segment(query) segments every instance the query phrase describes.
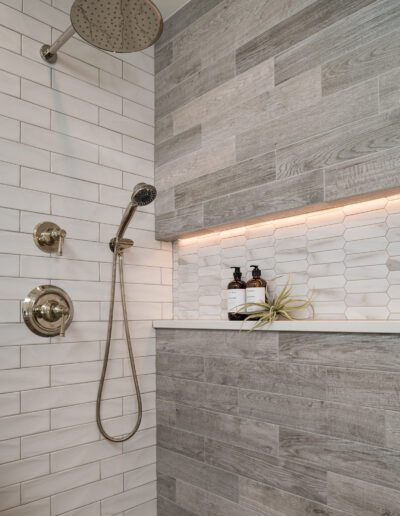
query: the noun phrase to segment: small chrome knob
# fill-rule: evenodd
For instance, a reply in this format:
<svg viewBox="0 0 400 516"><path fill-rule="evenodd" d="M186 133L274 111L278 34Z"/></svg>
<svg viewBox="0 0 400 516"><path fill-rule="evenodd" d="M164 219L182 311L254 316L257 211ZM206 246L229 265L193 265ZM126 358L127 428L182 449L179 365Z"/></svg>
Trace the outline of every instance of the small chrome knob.
<svg viewBox="0 0 400 516"><path fill-rule="evenodd" d="M58 256L62 256L63 252L63 248L64 242L66 235L66 231L60 228L57 224L50 222L46 221L38 224L34 229L33 235L34 241L37 247L44 252L49 253L56 252Z"/></svg>
<svg viewBox="0 0 400 516"><path fill-rule="evenodd" d="M58 287L50 285L42 285L32 290L25 299L23 305L23 314L24 320L31 331L38 335L46 337L59 336L65 336L65 332L71 323L73 318L74 311L72 301L66 292Z"/></svg>

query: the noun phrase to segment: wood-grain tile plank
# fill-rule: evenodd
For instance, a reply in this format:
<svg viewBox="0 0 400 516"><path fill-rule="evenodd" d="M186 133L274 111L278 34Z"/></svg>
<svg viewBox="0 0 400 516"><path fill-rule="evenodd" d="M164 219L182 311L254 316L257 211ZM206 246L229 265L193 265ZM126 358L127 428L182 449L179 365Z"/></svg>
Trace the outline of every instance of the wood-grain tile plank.
<svg viewBox="0 0 400 516"><path fill-rule="evenodd" d="M284 178L327 167L338 165L356 159L367 158L372 154L400 146L400 110L395 110L390 112L370 117L359 121L342 128L340 127L329 132L324 133L305 141L297 143L277 151L277 178Z"/></svg>
<svg viewBox="0 0 400 516"><path fill-rule="evenodd" d="M358 441L379 445L384 445L385 439L385 420L384 411L365 407L360 407L354 404L342 404L301 397L282 395L252 390L245 390L239 389L239 414L244 417L255 417L275 425L285 425L310 431L342 438L352 438Z"/></svg>
<svg viewBox="0 0 400 516"><path fill-rule="evenodd" d="M227 110L234 106L242 103L244 98L252 98L274 88L274 61L271 59L257 66L242 74L236 76L210 91L190 101L189 103L173 112L174 128L177 133L181 132L195 125L200 121L204 121L209 118L218 116L224 117Z"/></svg>
<svg viewBox="0 0 400 516"><path fill-rule="evenodd" d="M248 188L245 196L241 192L221 197L216 201L212 200L204 203L204 223L206 227L216 226L236 221L251 220L255 218L292 210L320 203L323 199L323 188L322 171L316 171L311 173L266 184L259 187Z"/></svg>
<svg viewBox="0 0 400 516"><path fill-rule="evenodd" d="M189 2L180 9L172 16L165 21L163 33L156 46L156 51L159 51L160 47L163 47L168 42L175 38L179 32L185 29L195 21L200 18L206 13L210 11L219 4L223 0L202 0L202 2Z"/></svg>
<svg viewBox="0 0 400 516"><path fill-rule="evenodd" d="M325 178L325 200L332 201L356 195L363 195L381 191L383 193L391 189L397 189L400 185L400 147L396 147L385 152L374 153L368 156L364 156L346 163L326 168L324 172Z"/></svg>
<svg viewBox="0 0 400 516"><path fill-rule="evenodd" d="M245 443L246 448L254 451L258 451L270 455L276 456L278 452L278 426L269 423L241 417L199 409L183 405L177 405L175 423L177 427L190 432L194 432L204 437L240 446Z"/></svg>
<svg viewBox="0 0 400 516"><path fill-rule="evenodd" d="M276 179L275 158L273 151L258 157L241 162L223 169L190 181L180 184L175 187L175 206L179 208L192 205L225 195L244 190L250 186L255 184L259 185L267 183Z"/></svg>
<svg viewBox="0 0 400 516"><path fill-rule="evenodd" d="M324 97L316 105L292 112L285 116L273 120L264 125L256 127L241 133L236 137L236 151L238 160L243 160L267 151L278 149L345 125L378 114L379 110L378 91L378 80L374 79L341 92Z"/></svg>
<svg viewBox="0 0 400 516"><path fill-rule="evenodd" d="M323 95L327 95L384 73L400 66L400 31L394 31L363 46L347 53L327 63L322 66L322 87Z"/></svg>
<svg viewBox="0 0 400 516"><path fill-rule="evenodd" d="M235 331L218 331L208 330L204 331L190 330L157 330L157 352L182 353L189 355L220 356L227 356L249 358L256 358L272 360L277 358L278 350L278 334L274 333L263 334L258 332L247 333L244 340L242 334Z"/></svg>
<svg viewBox="0 0 400 516"><path fill-rule="evenodd" d="M184 508L195 512L199 516L243 516L243 508L237 504L231 502L219 496L179 480L177 483L177 502ZM250 510L246 510L246 516L261 516L261 514Z"/></svg>
<svg viewBox="0 0 400 516"><path fill-rule="evenodd" d="M236 51L236 62L238 74L273 56L277 55L305 39L370 4L375 0L337 0L333 2L329 0L318 0L307 7L246 43Z"/></svg>
<svg viewBox="0 0 400 516"><path fill-rule="evenodd" d="M400 467L400 452L384 448L376 447L353 441L338 439L323 435L303 432L299 430L280 427L280 455L289 459L312 465L332 472L370 482L376 484L397 489L399 485Z"/></svg>
<svg viewBox="0 0 400 516"><path fill-rule="evenodd" d="M201 148L201 125L197 125L190 129L172 137L161 143L156 147L155 159L158 167L169 161L172 161L186 154L189 154Z"/></svg>
<svg viewBox="0 0 400 516"><path fill-rule="evenodd" d="M237 413L237 389L225 386L217 386L205 383L185 380L158 375L157 380L157 390L160 398L181 403L192 404L200 408L210 409L233 414Z"/></svg>
<svg viewBox="0 0 400 516"><path fill-rule="evenodd" d="M176 185L202 176L224 168L235 163L235 148L234 137L224 141L208 145L202 145L200 150L187 154L171 162L168 162L161 166L156 166L156 174L155 179L156 187L161 190L165 190Z"/></svg>
<svg viewBox="0 0 400 516"><path fill-rule="evenodd" d="M280 394L292 395L325 400L326 370L322 367L306 364L292 364L273 361L255 360L246 360L231 358L214 357L205 359L205 377L208 382L216 384L236 386L241 388Z"/></svg>
<svg viewBox="0 0 400 516"><path fill-rule="evenodd" d="M204 358L200 356L192 356L173 353L158 353L157 356L156 365L157 373L179 378L197 380L202 381L204 378Z"/></svg>
<svg viewBox="0 0 400 516"><path fill-rule="evenodd" d="M396 516L400 514L400 491L391 489L332 473L328 473L328 502L331 506L352 514L359 516L366 516L387 515Z"/></svg>
<svg viewBox="0 0 400 516"><path fill-rule="evenodd" d="M227 138L241 133L256 126L260 126L270 121L306 107L316 105L321 98L321 69L318 67L254 97L245 97L244 101L237 105L228 105L222 116L219 114L202 121L202 134L203 142L223 141Z"/></svg>
<svg viewBox="0 0 400 516"><path fill-rule="evenodd" d="M372 3L366 7L344 18L287 50L276 57L275 80L279 84L305 71L334 59L393 31L398 29L400 21L400 7L397 0L382 0Z"/></svg>
<svg viewBox="0 0 400 516"><path fill-rule="evenodd" d="M282 490L278 489L257 481L241 477L239 487L239 502L246 507L254 510L258 510L267 515L274 514L276 510L281 514L287 516L306 516L310 514L317 514L323 516L347 516L344 512L329 507L323 504L295 495L290 494Z"/></svg>
<svg viewBox="0 0 400 516"><path fill-rule="evenodd" d="M180 454L158 447L158 471L162 473L187 482L211 492L233 501L238 501L238 476L228 472L219 469L199 461L191 459Z"/></svg>
<svg viewBox="0 0 400 516"><path fill-rule="evenodd" d="M282 490L320 502L326 503L327 497L327 490L326 473L318 471L311 467L303 472L296 468L294 463L255 451L247 450L245 440L242 447L234 446L217 441L207 439L205 443L205 461L211 465L251 479L257 480Z"/></svg>
<svg viewBox="0 0 400 516"><path fill-rule="evenodd" d="M168 60L168 63L160 72L155 75L155 87L157 90L157 95L161 96L163 95L193 75L201 70L202 64L202 60L196 51L191 54L183 57L173 62ZM168 49L169 46L163 47ZM158 60L156 56L156 63Z"/></svg>
<svg viewBox="0 0 400 516"><path fill-rule="evenodd" d="M197 229L201 229L204 225L203 204L199 204L191 207L176 210L172 212L168 212L158 216L156 220L156 238L162 240L176 240L180 235Z"/></svg>
<svg viewBox="0 0 400 516"><path fill-rule="evenodd" d="M235 75L234 56L229 55L223 57L215 63L198 71L174 87L163 95L156 98L156 116L161 118L187 103L194 98L198 97L224 83L230 79Z"/></svg>
<svg viewBox="0 0 400 516"><path fill-rule="evenodd" d="M343 367L355 367L359 369L400 370L400 337L396 335L366 334L360 334L304 333L287 332L280 334L279 345L279 356L281 361L300 362L311 364L320 364Z"/></svg>
<svg viewBox="0 0 400 516"><path fill-rule="evenodd" d="M204 461L205 449L204 438L198 435L175 428L162 425L159 425L157 429L157 441L158 445L168 450L179 453L186 456L200 461Z"/></svg>
<svg viewBox="0 0 400 516"><path fill-rule="evenodd" d="M363 406L367 406L391 410L400 410L400 373L396 372L377 371L335 368L328 368L327 375L327 399L333 401L344 403L351 403Z"/></svg>

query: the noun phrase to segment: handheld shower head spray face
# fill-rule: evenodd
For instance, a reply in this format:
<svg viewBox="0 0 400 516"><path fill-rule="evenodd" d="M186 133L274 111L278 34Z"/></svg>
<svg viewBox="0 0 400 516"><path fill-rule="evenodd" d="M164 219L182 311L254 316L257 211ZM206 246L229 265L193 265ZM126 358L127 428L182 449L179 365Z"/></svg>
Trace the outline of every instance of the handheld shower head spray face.
<svg viewBox="0 0 400 516"><path fill-rule="evenodd" d="M144 183L140 183L135 186L130 202L127 207L122 217L121 223L118 229L116 237L118 240L122 239L125 232L136 210L140 206L145 206L151 203L156 198L157 192L155 187L151 185Z"/></svg>
<svg viewBox="0 0 400 516"><path fill-rule="evenodd" d="M134 188L131 200L139 206L145 206L149 204L154 201L157 195L157 191L155 187L151 185L144 183L139 183Z"/></svg>

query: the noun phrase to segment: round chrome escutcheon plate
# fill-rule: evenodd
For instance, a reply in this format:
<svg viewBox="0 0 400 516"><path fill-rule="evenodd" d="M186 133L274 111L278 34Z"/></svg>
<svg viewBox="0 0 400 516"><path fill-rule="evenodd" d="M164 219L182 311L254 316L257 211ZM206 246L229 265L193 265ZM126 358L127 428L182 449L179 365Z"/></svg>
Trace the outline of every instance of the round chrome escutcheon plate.
<svg viewBox="0 0 400 516"><path fill-rule="evenodd" d="M74 312L72 300L64 290L58 287L51 285L42 285L33 289L24 300L22 309L24 321L30 330L37 335L44 337L52 337L60 335L61 325L61 317L54 320L48 317L44 318L42 312L45 307L55 307L59 306L65 309L67 315L65 317L64 328L67 329L72 321Z"/></svg>

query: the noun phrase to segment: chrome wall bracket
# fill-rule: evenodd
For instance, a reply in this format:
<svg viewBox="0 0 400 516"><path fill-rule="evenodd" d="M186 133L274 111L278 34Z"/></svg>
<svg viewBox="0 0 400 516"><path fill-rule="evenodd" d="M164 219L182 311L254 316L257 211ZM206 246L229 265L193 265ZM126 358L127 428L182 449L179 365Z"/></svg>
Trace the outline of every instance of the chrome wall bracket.
<svg viewBox="0 0 400 516"><path fill-rule="evenodd" d="M63 246L66 235L66 231L62 229L55 223L46 221L47 222L38 223L34 229L33 234L34 241L37 247L44 252L49 253L56 252L58 256L62 256L63 250Z"/></svg>
<svg viewBox="0 0 400 516"><path fill-rule="evenodd" d="M24 300L23 305L23 314L24 322L33 333L44 337L65 336L65 332L71 323L73 318L74 311L72 301L66 292L61 288L51 285L42 285L33 289Z"/></svg>

